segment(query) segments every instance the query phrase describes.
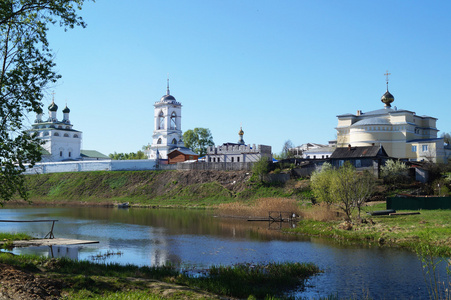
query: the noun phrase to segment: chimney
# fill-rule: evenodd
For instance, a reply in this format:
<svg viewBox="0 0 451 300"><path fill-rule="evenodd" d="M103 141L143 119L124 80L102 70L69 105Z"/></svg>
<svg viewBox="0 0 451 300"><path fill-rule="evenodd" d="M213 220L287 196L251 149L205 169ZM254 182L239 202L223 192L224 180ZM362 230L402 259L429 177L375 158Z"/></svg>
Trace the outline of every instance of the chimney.
<svg viewBox="0 0 451 300"><path fill-rule="evenodd" d="M351 144L348 144L348 151L352 150L351 149Z"/></svg>
<svg viewBox="0 0 451 300"><path fill-rule="evenodd" d="M361 110L357 110L357 114L355 115L359 116L363 113L362 112Z"/></svg>
<svg viewBox="0 0 451 300"><path fill-rule="evenodd" d="M375 146L375 143L372 143L372 146Z"/></svg>

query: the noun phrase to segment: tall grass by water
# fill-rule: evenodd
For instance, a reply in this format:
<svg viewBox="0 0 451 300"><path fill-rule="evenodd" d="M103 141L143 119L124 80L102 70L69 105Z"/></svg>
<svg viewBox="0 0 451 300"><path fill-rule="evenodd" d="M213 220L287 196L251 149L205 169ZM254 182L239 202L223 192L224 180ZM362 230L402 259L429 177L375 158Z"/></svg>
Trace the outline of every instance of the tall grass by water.
<svg viewBox="0 0 451 300"><path fill-rule="evenodd" d="M318 267L310 263L296 263L286 262L282 263L252 264L248 263L231 266L213 266L202 276L188 275L177 270L174 266L140 267L132 265L123 266L116 264L102 264L85 261L74 261L66 258L50 259L42 257L24 255L16 256L0 252L0 262L34 273L46 274L50 277L64 282L66 299L206 299L219 298L218 295L241 298L275 299L287 292L302 289L307 278L321 272Z"/></svg>
<svg viewBox="0 0 451 300"><path fill-rule="evenodd" d="M219 204L216 210L216 214L223 216L246 217L268 217L268 211L279 211L290 212L298 214L301 212L300 208L296 200L292 199L284 198L261 198L249 203L236 202Z"/></svg>

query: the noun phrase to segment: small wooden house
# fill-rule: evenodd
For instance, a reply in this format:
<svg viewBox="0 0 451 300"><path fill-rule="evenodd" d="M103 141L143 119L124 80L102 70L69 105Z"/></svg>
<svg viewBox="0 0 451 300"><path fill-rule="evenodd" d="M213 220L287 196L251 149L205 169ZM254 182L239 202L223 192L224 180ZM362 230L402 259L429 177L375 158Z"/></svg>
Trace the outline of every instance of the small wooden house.
<svg viewBox="0 0 451 300"><path fill-rule="evenodd" d="M332 166L337 167L343 166L345 162L348 162L356 168L358 169L360 168L371 169L378 175L381 166L385 164L386 161L389 157L383 147L384 146L367 146L353 147L349 144L348 147L344 147L336 148L330 157L330 162Z"/></svg>
<svg viewBox="0 0 451 300"><path fill-rule="evenodd" d="M168 153L168 164L175 164L180 162L191 161L197 161L198 159L198 154L187 148L183 147L184 148L177 148Z"/></svg>

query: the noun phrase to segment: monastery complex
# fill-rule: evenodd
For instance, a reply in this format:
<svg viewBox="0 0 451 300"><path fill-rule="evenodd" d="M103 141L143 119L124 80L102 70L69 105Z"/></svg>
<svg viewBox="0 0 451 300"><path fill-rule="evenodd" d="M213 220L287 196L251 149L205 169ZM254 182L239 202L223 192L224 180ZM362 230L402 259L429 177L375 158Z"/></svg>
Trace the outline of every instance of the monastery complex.
<svg viewBox="0 0 451 300"><path fill-rule="evenodd" d="M218 167L209 164L232 163L238 169L248 163L256 162L264 157L272 161L272 147L267 145L246 145L244 141L244 130L240 128L237 142L227 142L217 146L209 146L205 157L201 158L184 144L181 120L182 114L182 105L170 93L168 80L166 94L154 103L154 110L152 142L145 151L147 159L133 162L113 161L107 156L93 150L82 150L82 132L74 129L69 118L70 110L67 106L62 110L63 116L61 121L57 117L58 108L53 98L48 110L48 118L44 118L42 108L37 112L35 121L29 131L43 141L43 160L38 168L62 172L67 171L98 170L157 169L170 164L200 162L202 168ZM328 146L310 143L291 149L296 157L301 157L305 160L318 159L330 159L333 153L343 148L360 147L383 147L387 156L407 161L419 161L446 162L450 157L451 152L450 145L444 144L443 138L438 138L437 118L417 115L414 111L392 107L394 96L388 91L388 76L387 78L387 89L380 99L384 106L379 109L366 112L358 109L355 115L350 113L338 115L337 136L337 141L330 141ZM71 164L62 168L62 163Z"/></svg>

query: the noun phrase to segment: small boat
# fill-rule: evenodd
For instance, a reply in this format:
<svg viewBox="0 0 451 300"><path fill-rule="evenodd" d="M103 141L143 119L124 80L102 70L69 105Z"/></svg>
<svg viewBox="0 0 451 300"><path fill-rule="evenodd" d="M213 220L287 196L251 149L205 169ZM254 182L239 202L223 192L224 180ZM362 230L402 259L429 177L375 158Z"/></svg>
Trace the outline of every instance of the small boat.
<svg viewBox="0 0 451 300"><path fill-rule="evenodd" d="M117 207L120 208L129 208L130 206L129 202L125 202L125 203L118 204Z"/></svg>

